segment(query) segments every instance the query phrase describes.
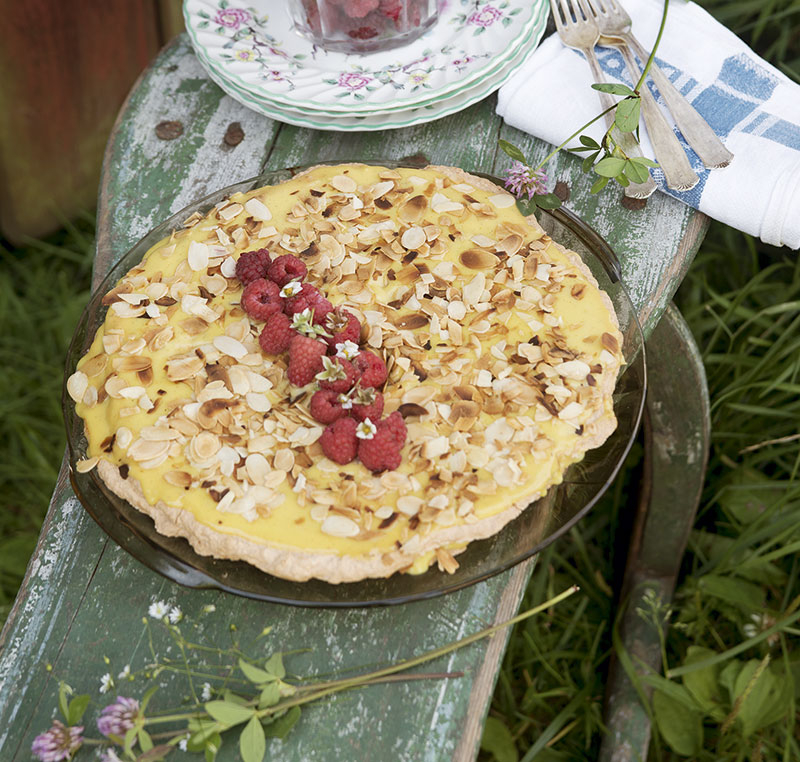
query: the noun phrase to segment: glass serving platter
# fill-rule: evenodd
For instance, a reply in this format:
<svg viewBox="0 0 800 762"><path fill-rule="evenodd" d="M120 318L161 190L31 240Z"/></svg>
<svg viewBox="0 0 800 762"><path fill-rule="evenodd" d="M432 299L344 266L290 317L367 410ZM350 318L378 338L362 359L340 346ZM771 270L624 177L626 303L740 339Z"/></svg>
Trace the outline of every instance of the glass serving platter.
<svg viewBox="0 0 800 762"><path fill-rule="evenodd" d="M455 574L446 574L435 567L420 575L396 574L386 579L373 579L336 585L317 580L295 582L271 576L244 562L216 559L196 553L186 539L163 536L155 531L154 521L108 489L95 470L80 474L75 465L85 455L87 443L82 423L66 390L66 383L103 321L107 308L100 303L104 294L156 244L195 212L205 215L215 204L231 194L285 181L306 168L300 167L270 172L222 189L178 212L141 239L111 270L93 294L78 323L68 351L62 405L66 425L71 482L77 498L108 536L143 564L171 580L188 587L217 589L259 600L314 607L355 607L403 603L453 592L498 574L533 556L569 530L590 511L615 478L635 438L641 419L646 391L646 373L643 335L629 296L621 280L618 260L606 242L588 225L567 210L537 211L537 218L551 237L579 254L614 304L624 339L623 350L627 363L622 369L613 397L618 426L606 442L567 469L562 483L553 487L493 537L473 542L457 557L460 565ZM393 167L410 165L393 161L368 162ZM502 186L502 181L487 175L483 176ZM520 202L523 213L534 211Z"/></svg>

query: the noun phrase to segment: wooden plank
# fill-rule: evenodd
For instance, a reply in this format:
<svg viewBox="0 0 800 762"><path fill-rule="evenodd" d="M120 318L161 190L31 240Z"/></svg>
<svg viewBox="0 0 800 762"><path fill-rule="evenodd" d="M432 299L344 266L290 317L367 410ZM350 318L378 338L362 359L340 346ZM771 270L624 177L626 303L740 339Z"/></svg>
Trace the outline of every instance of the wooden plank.
<svg viewBox="0 0 800 762"><path fill-rule="evenodd" d="M670 601L703 487L710 439L709 396L702 359L687 324L672 304L654 332L648 345L649 382L646 425L645 470L640 503L632 535L621 598L624 608L619 625L622 643L640 675L662 670L659 635L653 624L636 613L648 591L655 594L666 604ZM600 762L633 762L646 758L650 737L649 717L630 679L617 659L613 659L607 684L605 720L608 731L602 742ZM651 689L644 692L649 699Z"/></svg>
<svg viewBox="0 0 800 762"><path fill-rule="evenodd" d="M27 2L3 3L3 43L0 50L0 229L11 241L20 241L26 236L40 236L62 227L65 221L93 207L104 147L116 114L130 86L159 47L157 19L152 5L116 0L100 3L89 0L75 0L69 4L55 0L31 0Z"/></svg>
<svg viewBox="0 0 800 762"><path fill-rule="evenodd" d="M144 658L139 621L153 599L171 600L193 618L200 618L205 604L215 603L218 616L203 621L208 639L227 638L229 622L235 621L243 638L256 636L266 624L274 627L272 639L281 649L312 646L312 653L291 657L290 669L305 675L400 659L470 633L510 615L518 606L530 569L527 565L444 598L380 610L321 611L255 603L212 591L190 591L153 574L103 537L61 481L26 582L26 598L18 600L0 641L0 747L3 759L28 759L31 739L50 723L57 677L69 677L78 691L96 687L102 674ZM328 159L393 158L424 152L431 160L490 172L496 169L498 122L492 98L436 123L400 131L354 134L319 133L278 124L243 109L207 80L190 51L184 35L161 54L130 97L108 149L101 195L96 277L100 277L141 235L170 213L214 189L273 168ZM465 672L461 680L377 686L327 701L324 706L307 712L300 726L285 743L273 742L267 752L289 759L354 759L369 755L378 759L436 760L473 758L507 634L460 651L430 669ZM655 202L651 218L667 207L664 241L689 240L693 214L666 198ZM672 263L674 252L643 224L641 240L630 245ZM167 705L185 693L183 686L167 678L155 705ZM159 139L154 128L162 121L180 121L184 132L172 141ZM222 140L231 121L241 122L246 138L233 149ZM620 236L629 222L614 209L609 231ZM646 278L637 296L641 310L648 304ZM235 749L228 744L220 760L235 759ZM53 662L53 672L42 669L45 661ZM398 639L398 626L410 636ZM586 203L575 187L578 205ZM642 258L645 270L655 265Z"/></svg>

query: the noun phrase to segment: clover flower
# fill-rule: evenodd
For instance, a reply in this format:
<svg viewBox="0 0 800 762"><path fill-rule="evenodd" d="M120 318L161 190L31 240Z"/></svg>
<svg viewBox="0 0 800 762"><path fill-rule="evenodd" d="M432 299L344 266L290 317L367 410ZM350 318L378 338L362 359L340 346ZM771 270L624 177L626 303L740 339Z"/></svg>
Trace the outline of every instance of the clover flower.
<svg viewBox="0 0 800 762"><path fill-rule="evenodd" d="M505 182L505 187L511 191L519 198L526 194L530 200L534 195L540 195L548 193L545 186L547 180L547 176L542 170L533 168L519 161L515 161L508 173Z"/></svg>
<svg viewBox="0 0 800 762"><path fill-rule="evenodd" d="M116 701L103 709L97 721L98 730L107 737L114 736L124 736L127 731L134 726L140 707L139 702L135 699L118 696Z"/></svg>
<svg viewBox="0 0 800 762"><path fill-rule="evenodd" d="M71 759L74 753L79 749L83 742L83 726L68 727L56 719L51 728L34 739L31 749L33 753L42 762L58 762Z"/></svg>

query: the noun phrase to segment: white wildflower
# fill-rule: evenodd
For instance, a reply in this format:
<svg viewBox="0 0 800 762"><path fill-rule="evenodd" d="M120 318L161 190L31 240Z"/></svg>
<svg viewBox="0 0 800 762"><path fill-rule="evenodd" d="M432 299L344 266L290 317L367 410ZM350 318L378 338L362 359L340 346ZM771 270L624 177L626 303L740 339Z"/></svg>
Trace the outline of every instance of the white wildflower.
<svg viewBox="0 0 800 762"><path fill-rule="evenodd" d="M211 699L212 693L211 686L209 682L205 682L202 686L201 700L208 701Z"/></svg>
<svg viewBox="0 0 800 762"><path fill-rule="evenodd" d="M125 679L129 677L131 673L130 665L126 664L123 669L118 675L119 680L120 679Z"/></svg>
<svg viewBox="0 0 800 762"><path fill-rule="evenodd" d="M107 693L110 688L114 687L114 681L112 675L109 673L105 673L101 678L99 692L103 694Z"/></svg>
<svg viewBox="0 0 800 762"><path fill-rule="evenodd" d="M280 292L280 296L287 298L297 295L302 289L302 284L298 281L291 281L282 287Z"/></svg>
<svg viewBox="0 0 800 762"><path fill-rule="evenodd" d="M344 359L351 360L358 356L360 350L359 345L352 341L348 340L336 344L336 356Z"/></svg>
<svg viewBox="0 0 800 762"><path fill-rule="evenodd" d="M180 608L175 606L170 609L168 616L169 620L172 624L176 624L182 620L183 614Z"/></svg>
<svg viewBox="0 0 800 762"><path fill-rule="evenodd" d="M357 438L366 440L373 438L377 431L376 425L368 418L367 418L359 424L356 430L356 434Z"/></svg>
<svg viewBox="0 0 800 762"><path fill-rule="evenodd" d="M164 618L169 612L169 606L166 602L159 600L160 601L155 601L149 606L148 611L149 616L155 619L160 620Z"/></svg>

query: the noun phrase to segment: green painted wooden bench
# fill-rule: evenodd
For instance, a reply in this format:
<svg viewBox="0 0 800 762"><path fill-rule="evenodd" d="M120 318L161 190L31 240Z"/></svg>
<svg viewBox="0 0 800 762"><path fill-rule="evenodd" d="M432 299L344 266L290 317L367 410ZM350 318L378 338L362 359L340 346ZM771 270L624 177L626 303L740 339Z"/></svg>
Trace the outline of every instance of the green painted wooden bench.
<svg viewBox="0 0 800 762"><path fill-rule="evenodd" d="M54 712L58 678L70 677L78 690L96 689L103 674L146 659L140 619L154 599L169 600L195 620L210 603L217 611L203 619L208 638L224 638L232 621L245 639L272 625L272 642L313 649L291 663L302 675L399 660L509 618L516 612L535 562L527 562L489 580L444 597L389 608L329 610L305 609L255 602L219 592L181 588L147 569L108 539L83 510L70 488L66 468L62 469L41 536L16 603L0 638L0 760L28 760L33 737L48 727ZM139 80L119 116L107 148L99 201L95 282L151 227L182 207L216 189L272 169L323 160L400 158L421 153L433 162L498 174L508 162L496 147L500 136L518 144L532 156L542 156L550 147L501 123L492 97L444 120L404 130L379 133L323 133L289 126L261 117L228 98L206 77L183 35L166 47ZM575 159L560 155L548 170L572 191L567 205L595 226L620 256L624 278L650 342L652 389L647 447L650 491L644 500L629 575L632 591L652 577L669 595L702 479L707 435L705 385L696 350L678 312L667 308L705 233L707 218L658 193L640 210L627 210L613 190L593 197ZM460 679L378 685L332 698L310 709L285 741L271 741L267 757L285 760L474 760L508 634L473 644L430 666L437 671L464 672ZM646 713L635 702L623 672L611 676L606 759L635 759L647 745ZM163 121L180 121L184 132L173 140L159 139L155 127ZM182 686L167 679L159 700L180 701ZM644 654L653 635L640 629L630 635ZM235 743L225 745L219 759L238 759ZM235 146L228 128L237 122L245 137ZM683 407L671 403L676 392L683 395ZM654 537L660 536L661 550L653 553Z"/></svg>

